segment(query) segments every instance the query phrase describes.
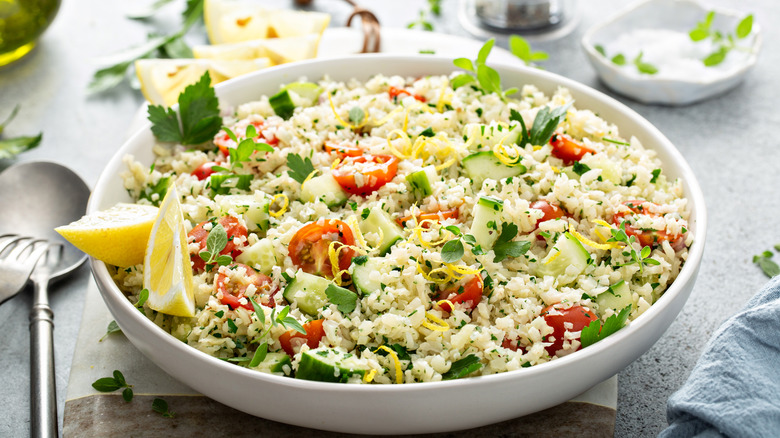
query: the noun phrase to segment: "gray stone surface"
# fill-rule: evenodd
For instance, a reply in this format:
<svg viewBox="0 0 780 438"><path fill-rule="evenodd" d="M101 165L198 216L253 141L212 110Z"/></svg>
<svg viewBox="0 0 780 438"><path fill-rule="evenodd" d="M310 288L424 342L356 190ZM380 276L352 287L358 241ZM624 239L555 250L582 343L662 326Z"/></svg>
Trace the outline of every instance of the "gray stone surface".
<svg viewBox="0 0 780 438"><path fill-rule="evenodd" d="M708 240L698 281L686 306L658 344L619 374L619 397L615 437L653 436L665 427L665 402L669 395L682 384L712 332L726 318L735 312L767 280L750 259L754 255L780 242L780 232L776 224L780 209L776 201L780 158L776 132L780 117L775 105L780 96L776 78L780 71L777 46L780 29L773 24L780 16L780 3L756 0L714 0L707 3L753 12L764 31L764 45L757 67L742 85L719 97L686 107L645 106L615 95L658 127L680 150L693 169L703 189L709 212ZM142 98L126 86L100 96L88 97L84 90L94 70L93 58L142 42L150 26L124 18L134 2L111 2L96 0L64 1L59 15L35 51L16 64L0 69L0 117L18 102L24 104L18 118L5 132L9 136L45 132L41 147L25 154L17 161L45 159L70 165L92 186L105 164L118 148ZM27 316L31 300L29 291L0 306L0 330L3 334L1 361L0 436L27 436L29 429L29 365ZM597 78L579 47L579 38L588 27L613 14L626 3L619 0L591 0L580 2L579 25L568 37L535 43L535 47L550 52L551 58L543 67L612 95ZM52 289L52 300L56 317L55 342L60 417L89 274L85 267ZM426 3L422 0L362 1L364 5L376 11L384 25L400 27L411 21ZM443 0L444 16L435 22L438 31L466 35L457 18L458 0ZM333 24L343 23L350 9L342 3L322 0L313 6L334 13ZM179 1L165 8L157 24L174 28ZM0 170L13 163L0 160ZM0 224L0 232L9 225Z"/></svg>

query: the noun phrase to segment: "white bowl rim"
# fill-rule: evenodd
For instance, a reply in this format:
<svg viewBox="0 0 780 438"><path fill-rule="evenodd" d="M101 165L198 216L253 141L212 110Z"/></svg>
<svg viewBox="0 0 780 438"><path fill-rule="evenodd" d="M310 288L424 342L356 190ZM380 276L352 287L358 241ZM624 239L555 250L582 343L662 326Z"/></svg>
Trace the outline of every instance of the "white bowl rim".
<svg viewBox="0 0 780 438"><path fill-rule="evenodd" d="M747 62L727 74L715 76L710 76L705 79L695 77L690 79L676 78L659 78L652 75L644 75L638 76L627 73L623 68L615 65L605 57L596 51L593 39L595 35L604 28L619 21L632 12L651 3L665 0L639 0L616 13L604 21L589 28L581 39L581 45L591 59L609 70L613 73L633 82L640 83L679 84L689 84L693 86L707 86L717 84L745 74L756 65L762 44L761 26L754 20L752 31L754 38L751 52L747 58ZM673 0L679 3L689 3L698 7L704 12L713 11L719 14L738 18L744 16L736 10L715 6L705 8L701 2L694 0Z"/></svg>
<svg viewBox="0 0 780 438"><path fill-rule="evenodd" d="M424 391L435 388L482 386L487 382L500 383L524 376L532 377L539 374L547 374L573 361L579 361L599 355L605 350L638 332L654 318L670 305L674 297L682 291L683 287L694 279L702 258L706 234L707 218L703 194L691 168L677 149L658 129L636 112L614 98L580 83L553 73L512 64L490 63L495 69L524 70L532 76L541 76L554 81L559 85L594 98L626 114L650 134L672 158L689 192L686 197L695 209L694 241L689 251L687 259L675 281L649 309L625 327L602 341L569 355L541 364L517 370L488 375L455 380L397 385L353 385L303 380L263 373L238 366L216 358L187 345L161 329L135 308L114 283L105 264L90 257L90 265L98 285L108 285L109 293L99 288L104 300L115 299L124 309L127 316L144 330L155 333L165 346L185 354L201 358L219 371L234 373L239 377L262 381L286 387L307 389L311 391L368 392L388 393ZM434 69L444 60L450 62L453 58L427 55L363 54L334 58L318 59L274 67L256 72L215 86L216 91L233 87L242 87L245 82L251 83L253 77L263 75L272 70L295 70L304 65L315 64L342 63L362 59L367 61L428 60ZM109 179L119 175L108 175L104 170L95 186L87 210L88 214L97 210L97 199L102 197L104 184ZM127 140L110 160L121 159L138 139L147 134L151 124L146 124ZM453 65L452 71L458 71Z"/></svg>

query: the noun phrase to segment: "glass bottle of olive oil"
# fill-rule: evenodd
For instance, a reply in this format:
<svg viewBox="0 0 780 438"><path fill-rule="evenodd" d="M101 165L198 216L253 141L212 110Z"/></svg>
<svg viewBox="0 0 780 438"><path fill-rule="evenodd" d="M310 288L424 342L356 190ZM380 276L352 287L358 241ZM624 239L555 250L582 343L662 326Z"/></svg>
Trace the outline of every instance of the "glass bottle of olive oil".
<svg viewBox="0 0 780 438"><path fill-rule="evenodd" d="M0 66L8 64L20 58L29 52L35 45L37 39L54 19L60 4L60 0L0 0Z"/></svg>

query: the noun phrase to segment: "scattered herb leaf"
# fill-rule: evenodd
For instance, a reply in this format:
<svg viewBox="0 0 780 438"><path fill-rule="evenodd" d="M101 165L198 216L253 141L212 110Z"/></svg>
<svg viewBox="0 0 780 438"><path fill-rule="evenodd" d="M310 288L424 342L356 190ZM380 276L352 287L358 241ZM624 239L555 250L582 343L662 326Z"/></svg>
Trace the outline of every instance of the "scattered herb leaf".
<svg viewBox="0 0 780 438"><path fill-rule="evenodd" d="M449 371L445 372L442 376L442 380L450 380L462 378L480 369L482 366L477 356L473 354L469 354L463 358L452 363Z"/></svg>
<svg viewBox="0 0 780 438"><path fill-rule="evenodd" d="M287 159L287 165L290 169L287 174L295 180L302 184L309 176L315 170L310 158L306 157L305 159L296 154L288 154Z"/></svg>
<svg viewBox="0 0 780 438"><path fill-rule="evenodd" d="M600 318L593 321L586 327L581 330L581 340L582 348L589 346L609 336L625 326L627 320L631 310L631 306L629 305L616 314L611 315L602 325Z"/></svg>
<svg viewBox="0 0 780 438"><path fill-rule="evenodd" d="M161 414L164 418L174 418L174 413L169 411L168 405L166 401L160 398L155 398L152 403L152 410L157 413Z"/></svg>
<svg viewBox="0 0 780 438"><path fill-rule="evenodd" d="M337 286L334 284L329 284L325 291L327 297L330 302L337 305L339 311L344 314L348 314L355 310L358 297L356 293L344 288Z"/></svg>

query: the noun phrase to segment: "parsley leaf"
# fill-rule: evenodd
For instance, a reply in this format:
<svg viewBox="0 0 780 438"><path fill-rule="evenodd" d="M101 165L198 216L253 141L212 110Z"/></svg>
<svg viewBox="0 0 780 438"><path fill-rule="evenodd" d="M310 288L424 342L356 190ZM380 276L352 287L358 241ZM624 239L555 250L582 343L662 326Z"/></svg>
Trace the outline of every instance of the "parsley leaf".
<svg viewBox="0 0 780 438"><path fill-rule="evenodd" d="M631 310L631 305L627 306L618 313L611 316L609 316L602 326L600 318L593 321L586 327L581 330L581 340L582 348L589 346L609 336L625 326L626 323Z"/></svg>
<svg viewBox="0 0 780 438"><path fill-rule="evenodd" d="M480 369L482 366L478 357L473 354L469 354L469 355L452 363L450 370L442 374L442 380L450 380L462 378Z"/></svg>
<svg viewBox="0 0 780 438"><path fill-rule="evenodd" d="M302 184L315 169L312 164L311 159L307 157L305 159L296 154L288 154L287 159L287 165L290 169L287 174L295 180Z"/></svg>
<svg viewBox="0 0 780 438"><path fill-rule="evenodd" d="M543 107L537 114L533 124L530 130L530 134L529 143L534 146L547 144L560 123L566 119L567 112L573 102L570 102L565 105L559 106L552 110L547 106Z"/></svg>
<svg viewBox="0 0 780 438"><path fill-rule="evenodd" d="M518 257L526 253L530 247L530 242L526 241L511 241L518 234L518 228L515 224L506 222L502 224L501 232L497 239L493 249L495 256L493 261L497 263L509 257Z"/></svg>
<svg viewBox="0 0 780 438"><path fill-rule="evenodd" d="M355 310L358 297L356 293L344 288L337 286L334 284L329 284L325 291L327 297L330 302L337 305L339 311L345 314L350 313Z"/></svg>
<svg viewBox="0 0 780 438"><path fill-rule="evenodd" d="M210 75L207 71L198 82L187 87L178 97L179 109L179 116L170 108L166 108L160 105L149 105L148 118L152 123L152 132L158 140L168 142L179 142L184 145L198 145L212 139L220 130L222 121L219 115L218 100L211 85Z"/></svg>

